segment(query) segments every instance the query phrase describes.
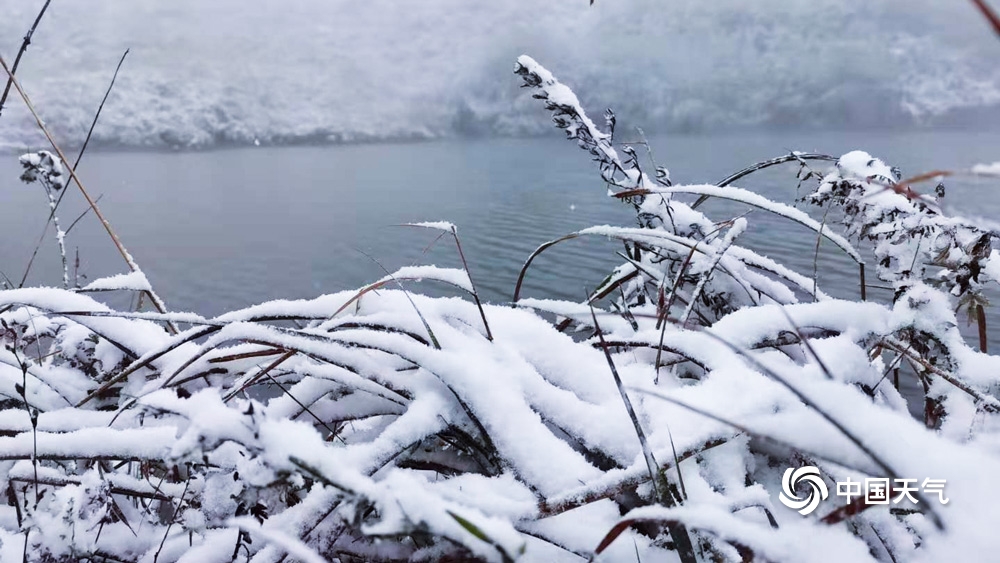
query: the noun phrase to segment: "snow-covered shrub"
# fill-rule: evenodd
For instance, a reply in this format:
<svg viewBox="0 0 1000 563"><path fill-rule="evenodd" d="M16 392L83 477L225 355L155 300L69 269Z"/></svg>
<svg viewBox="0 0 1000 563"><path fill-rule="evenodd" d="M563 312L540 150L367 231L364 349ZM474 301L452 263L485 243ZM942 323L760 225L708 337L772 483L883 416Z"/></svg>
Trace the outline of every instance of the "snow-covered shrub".
<svg viewBox="0 0 1000 563"><path fill-rule="evenodd" d="M523 56L515 69L571 138L595 158L613 196L636 208L636 227L596 226L541 246L526 263L564 239L593 235L623 240L625 261L582 303L520 297L517 289L513 304L482 305L466 269L407 267L367 287L306 300L269 302L208 319L197 314L115 311L88 295L91 291L148 291L142 272L96 281L81 290L30 288L0 291L0 482L8 503L0 509L0 561L261 562L298 561L578 561L593 557L616 561L891 561L967 559L1000 550L990 519L1000 495L990 486L1000 468L996 394L1000 359L970 348L958 333L955 306L973 297L997 269L990 231L942 215L875 158L851 152L819 179L809 201L845 209L845 236L798 210L731 186L676 186L662 167L649 179L633 149L614 144L614 113L607 112L604 132L589 119L573 93L536 62ZM800 223L864 264L848 237L876 243L877 275L898 289L891 303L831 299L812 280L740 245L748 218L713 220L680 199L684 194L736 200ZM916 421L887 375L905 361L925 385L929 416ZM886 478L892 503L875 506L840 493L840 483ZM408 292L400 284L423 279L452 285L458 297L434 298ZM457 230L446 222L418 225L443 230L458 242ZM794 152L786 160L804 162L812 156Z"/></svg>

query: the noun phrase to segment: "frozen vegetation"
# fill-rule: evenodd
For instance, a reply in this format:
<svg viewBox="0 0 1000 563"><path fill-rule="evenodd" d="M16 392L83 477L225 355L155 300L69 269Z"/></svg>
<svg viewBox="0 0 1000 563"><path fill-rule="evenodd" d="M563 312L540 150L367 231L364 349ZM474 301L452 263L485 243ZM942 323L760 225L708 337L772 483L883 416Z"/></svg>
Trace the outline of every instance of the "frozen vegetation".
<svg viewBox="0 0 1000 563"><path fill-rule="evenodd" d="M148 562L415 561L584 561L919 561L974 560L1000 553L1000 538L993 530L1000 492L992 486L1000 470L1000 359L968 344L957 330L965 315L982 324L987 308L983 288L1000 280L996 230L941 213L927 182L944 174L905 180L890 166L860 150L835 158L795 152L775 160L798 166L799 206L774 202L731 185L675 185L644 149L616 143L614 112L595 124L572 91L530 57L519 58L516 77L598 166L613 205L631 205L638 221L632 226L596 226L539 246L521 274L530 276L532 259L573 237L606 237L622 241L622 264L578 303L521 295L519 282L511 304L482 304L468 269L409 266L363 288L297 301L272 301L208 319L195 313L111 309L97 298L105 292L132 292L162 308L144 274L121 247L131 271L81 287L64 274L63 286L0 290L0 484L8 500L0 509L0 560ZM814 272L795 272L739 243L756 213L774 213L807 228L858 264L859 296L873 277L895 289L891 302L832 300ZM41 151L22 156L23 181L42 186L50 202L74 185L58 155ZM842 495L839 482L888 479L888 505ZM702 198L726 198L755 210L746 216L710 218L697 209ZM897 387L900 376L920 380L922 416L914 419ZM448 222L412 224L461 251L459 229ZM417 280L453 288L454 298L421 296ZM998 175L997 165L984 164L964 174Z"/></svg>

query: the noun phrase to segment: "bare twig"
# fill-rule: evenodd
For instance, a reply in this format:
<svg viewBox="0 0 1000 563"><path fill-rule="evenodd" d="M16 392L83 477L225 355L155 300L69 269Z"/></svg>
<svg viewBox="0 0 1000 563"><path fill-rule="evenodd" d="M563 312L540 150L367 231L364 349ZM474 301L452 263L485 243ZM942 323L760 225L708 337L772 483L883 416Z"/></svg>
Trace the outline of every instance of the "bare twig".
<svg viewBox="0 0 1000 563"><path fill-rule="evenodd" d="M77 170L88 145L104 105L113 87L119 71L129 51L127 48L121 58L115 70L113 77L95 114L90 127L88 133L73 165L73 170ZM68 190L63 190L51 211L32 257L29 261L22 279L22 287L29 273L42 240L43 240L49 226L55 219L56 212ZM66 231L67 234L76 223L86 215L86 211L80 215ZM96 204L103 196L99 196L94 202Z"/></svg>
<svg viewBox="0 0 1000 563"><path fill-rule="evenodd" d="M911 346L905 346L901 343L886 339L885 346L903 355L909 360L917 364L929 373L937 376L973 397L982 409L992 413L1000 413L1000 401L991 395L978 391L954 376L928 362L928 361L911 351ZM914 370L919 375L920 370Z"/></svg>
<svg viewBox="0 0 1000 563"><path fill-rule="evenodd" d="M991 25L995 32L1000 36L1000 18L992 8L983 0L972 0L972 1Z"/></svg>
<svg viewBox="0 0 1000 563"><path fill-rule="evenodd" d="M977 304L976 307L979 335L979 341L980 351L984 354L988 353L988 340L986 320L985 310L982 304Z"/></svg>
<svg viewBox="0 0 1000 563"><path fill-rule="evenodd" d="M866 283L865 264L860 262L859 267L860 297L862 301L866 301L867 299L866 291L867 287Z"/></svg>
<svg viewBox="0 0 1000 563"><path fill-rule="evenodd" d="M493 341L493 336L486 318L486 316L479 297L478 292L475 287L470 270L462 249L456 229L452 226L451 232L455 241L458 253L464 268L469 279L470 285L473 289L472 293L473 297L481 316L487 335L487 339Z"/></svg>
<svg viewBox="0 0 1000 563"><path fill-rule="evenodd" d="M429 324L425 317L415 303L410 294L405 288L400 281L373 256L357 248L357 251L371 260L385 273L389 280L395 283L405 296L421 321L432 343L436 349L441 349L441 346Z"/></svg>
<svg viewBox="0 0 1000 563"><path fill-rule="evenodd" d="M9 93L13 80L13 76L16 72L22 57L27 48L31 42L32 37L51 1L52 0L46 0L29 30L24 37L20 48L16 56L12 67L9 73L10 77L8 80L3 92L0 96L0 114L2 114L3 107Z"/></svg>
<svg viewBox="0 0 1000 563"><path fill-rule="evenodd" d="M455 242L459 257L469 281L471 289L471 293L479 311L485 328L487 339L491 341L494 339L486 317L478 292L475 285L457 233L457 229L453 224L447 229L441 229L438 225L434 225L425 223L408 223L399 226L429 228L441 230L441 234L425 249L424 253L432 246L445 234L451 234Z"/></svg>
<svg viewBox="0 0 1000 563"><path fill-rule="evenodd" d="M88 207L74 220L66 230L65 233L68 234L75 226L81 220L89 213L93 210ZM95 198L95 203L99 203L103 196L103 194Z"/></svg>
<svg viewBox="0 0 1000 563"><path fill-rule="evenodd" d="M187 478L184 489L181 494L180 498L177 505L174 509L171 518L167 525L162 539L157 550L154 555L153 562L157 563L160 554L169 535L169 531L176 520L181 508L184 503L184 497L190 484L192 474L189 469Z"/></svg>
<svg viewBox="0 0 1000 563"><path fill-rule="evenodd" d="M129 53L131 49L127 49L122 55L116 67L111 81L108 86L96 113L93 119L87 135L81 148L73 167L76 170L88 145L100 115L114 85L122 65L126 57Z"/></svg>
<svg viewBox="0 0 1000 563"><path fill-rule="evenodd" d="M821 244L823 238L821 234L817 234L813 260L813 300L818 302L818 262ZM821 223L821 228L825 227L830 209L832 208L832 202L826 206Z"/></svg>
<svg viewBox="0 0 1000 563"><path fill-rule="evenodd" d="M73 170L77 169L88 146L93 133L104 106L116 81L118 74L124 61L130 50L126 49L119 61L109 85L95 114L87 134L73 165ZM57 203L57 207L61 203L62 199L66 192L63 192Z"/></svg>

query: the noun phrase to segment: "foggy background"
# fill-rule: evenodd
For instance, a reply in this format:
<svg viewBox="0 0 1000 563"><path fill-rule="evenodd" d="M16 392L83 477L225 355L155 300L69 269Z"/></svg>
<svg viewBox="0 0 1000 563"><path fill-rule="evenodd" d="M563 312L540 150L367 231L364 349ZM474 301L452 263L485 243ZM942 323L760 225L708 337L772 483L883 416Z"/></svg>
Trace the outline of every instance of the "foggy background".
<svg viewBox="0 0 1000 563"><path fill-rule="evenodd" d="M650 133L761 128L831 128L844 129L995 126L1000 93L1000 43L969 1L959 0L877 0L873 1L795 0L599 0L589 8L587 0L470 2L462 0L424 2L316 0L254 1L53 1L18 72L47 122L65 142L82 140L122 51L132 48L94 136L98 145L183 147L227 144L313 142L549 133L548 116L528 100L511 71L517 55L530 54L578 92L592 114L613 106L623 125L642 124ZM0 0L0 52L10 62L43 1ZM11 97L0 120L0 149L16 150L43 144L20 101Z"/></svg>

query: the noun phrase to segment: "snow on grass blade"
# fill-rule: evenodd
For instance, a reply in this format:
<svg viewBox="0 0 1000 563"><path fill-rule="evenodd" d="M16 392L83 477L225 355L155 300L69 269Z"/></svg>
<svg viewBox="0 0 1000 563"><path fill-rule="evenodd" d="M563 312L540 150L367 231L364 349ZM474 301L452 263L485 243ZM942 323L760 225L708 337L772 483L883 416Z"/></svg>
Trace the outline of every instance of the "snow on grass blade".
<svg viewBox="0 0 1000 563"><path fill-rule="evenodd" d="M383 278L375 283L382 283L390 281L421 281L425 279L430 279L443 282L462 289L471 294L474 292L471 282L465 271L456 269L442 268L434 266L408 266L399 269L395 272Z"/></svg>
<svg viewBox="0 0 1000 563"><path fill-rule="evenodd" d="M830 228L826 227L810 217L805 213L793 207L771 201L760 195L743 189L730 186L723 188L711 185L687 185L683 186L660 187L642 190L642 194L671 194L678 193L698 195L720 198L741 203L762 209L783 217L802 225L816 232L829 240L841 249L856 262L860 264L864 261L860 254L844 237L832 232ZM617 194L619 198L626 194Z"/></svg>
<svg viewBox="0 0 1000 563"><path fill-rule="evenodd" d="M635 228L605 226L590 227L547 242L539 246L528 258L522 267L517 279L513 299L514 303L519 300L524 278L529 267L537 256L549 248L563 242L587 235L602 236L626 241L643 243L650 246L668 249L674 252L683 253L692 250L709 257L713 251L701 249L696 241L677 236L666 232ZM720 268L731 276L735 277L726 267Z"/></svg>
<svg viewBox="0 0 1000 563"><path fill-rule="evenodd" d="M144 274L140 271L134 271L127 274L120 274L109 277L97 279L79 290L84 292L93 291L107 291L118 290L147 291L152 288Z"/></svg>
<svg viewBox="0 0 1000 563"><path fill-rule="evenodd" d="M486 333L487 339L492 341L493 337L478 293L475 288L469 268L457 232L457 227L451 223L443 222L426 222L422 223L408 223L404 226L420 227L441 230L451 234L455 242L457 251L466 275L468 279L469 291L472 295L480 312Z"/></svg>
<svg viewBox="0 0 1000 563"><path fill-rule="evenodd" d="M402 226L408 226L419 227L443 231L450 233L457 233L457 228L453 223L442 221L437 221L435 222L422 222L406 223Z"/></svg>

